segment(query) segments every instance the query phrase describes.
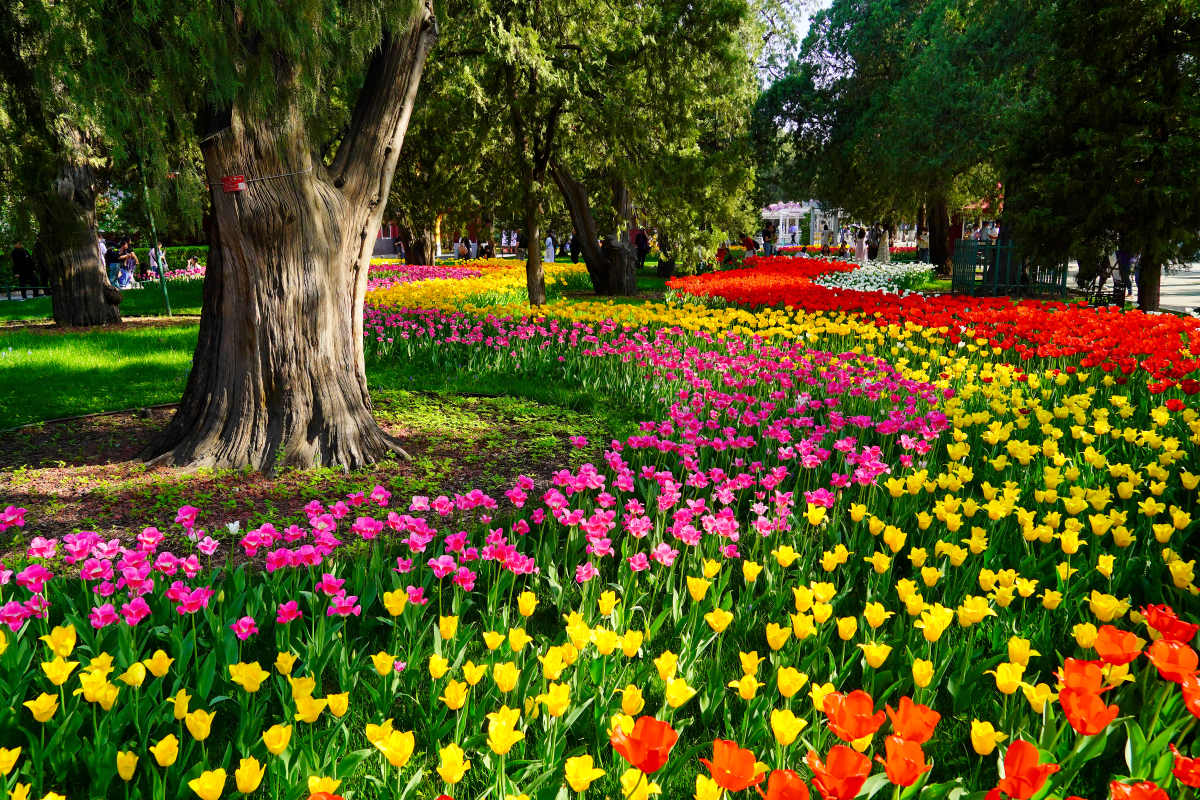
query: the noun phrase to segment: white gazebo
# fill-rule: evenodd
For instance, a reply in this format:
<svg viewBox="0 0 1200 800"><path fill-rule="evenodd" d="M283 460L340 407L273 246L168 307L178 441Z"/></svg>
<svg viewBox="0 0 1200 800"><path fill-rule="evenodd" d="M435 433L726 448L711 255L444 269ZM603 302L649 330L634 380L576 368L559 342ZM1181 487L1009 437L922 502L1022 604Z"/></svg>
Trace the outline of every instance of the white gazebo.
<svg viewBox="0 0 1200 800"><path fill-rule="evenodd" d="M815 204L810 201L805 203L793 202L775 203L761 209L761 218L764 225L769 222L774 224L779 234L779 242L780 246L792 244L789 232L793 224L797 229L797 239L795 244L806 244L801 239L801 223L804 217L809 216Z"/></svg>

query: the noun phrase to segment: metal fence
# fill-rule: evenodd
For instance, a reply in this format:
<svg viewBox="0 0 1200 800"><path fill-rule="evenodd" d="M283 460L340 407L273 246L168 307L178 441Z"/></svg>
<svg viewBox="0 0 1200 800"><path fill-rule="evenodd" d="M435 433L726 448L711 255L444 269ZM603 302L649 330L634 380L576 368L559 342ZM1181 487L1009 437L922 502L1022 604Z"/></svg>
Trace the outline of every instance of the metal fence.
<svg viewBox="0 0 1200 800"><path fill-rule="evenodd" d="M980 296L1065 296L1067 292L1067 270L1065 265L1048 267L1023 264L1016 255L1012 244L994 244L969 240L957 240L953 258L952 292Z"/></svg>

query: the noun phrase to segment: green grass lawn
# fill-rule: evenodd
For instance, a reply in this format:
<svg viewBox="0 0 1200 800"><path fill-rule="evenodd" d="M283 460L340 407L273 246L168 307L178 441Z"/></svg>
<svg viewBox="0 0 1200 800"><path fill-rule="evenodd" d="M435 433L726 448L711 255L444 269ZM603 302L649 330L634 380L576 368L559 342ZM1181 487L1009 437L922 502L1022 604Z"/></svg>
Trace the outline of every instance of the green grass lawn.
<svg viewBox="0 0 1200 800"><path fill-rule="evenodd" d="M146 327L115 331L96 330L83 333L56 333L52 331L0 330L0 429L56 418L178 401L182 393L197 339L198 324Z"/></svg>
<svg viewBox="0 0 1200 800"><path fill-rule="evenodd" d="M166 313L159 284L146 282L142 289L125 291L120 308L123 316L160 315ZM173 313L178 314L200 314L202 301L203 281L168 281L167 286ZM50 297L40 297L22 301L0 302L0 321L48 319L53 317Z"/></svg>

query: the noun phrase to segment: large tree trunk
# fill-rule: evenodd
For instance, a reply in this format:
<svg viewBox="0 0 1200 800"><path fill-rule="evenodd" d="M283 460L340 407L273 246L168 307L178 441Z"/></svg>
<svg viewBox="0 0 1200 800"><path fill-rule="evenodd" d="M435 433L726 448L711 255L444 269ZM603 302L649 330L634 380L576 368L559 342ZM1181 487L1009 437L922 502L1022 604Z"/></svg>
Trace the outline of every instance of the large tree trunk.
<svg viewBox="0 0 1200 800"><path fill-rule="evenodd" d="M930 197L927 210L930 239L930 261L940 274L948 274L953 256L953 244L950 239L950 222L946 197L939 192Z"/></svg>
<svg viewBox="0 0 1200 800"><path fill-rule="evenodd" d="M540 306L546 304L545 278L542 260L544 244L540 236L540 215L538 206L531 189L526 192L525 211L525 231L528 241L526 268L528 297L531 306Z"/></svg>
<svg viewBox="0 0 1200 800"><path fill-rule="evenodd" d="M657 264L656 273L658 277L665 278L670 278L674 276L676 261L674 255L670 249L670 245L669 240L665 232L660 229L658 235L659 259Z"/></svg>
<svg viewBox="0 0 1200 800"><path fill-rule="evenodd" d="M416 229L402 224L398 225L399 237L404 249L406 263L412 265L434 265L435 258L434 232L427 228Z"/></svg>
<svg viewBox="0 0 1200 800"><path fill-rule="evenodd" d="M549 165L549 171L558 189L569 212L574 228L582 240L584 260L596 295L611 295L610 265L600 246L598 232L588 199L586 187L572 176L568 169L554 158Z"/></svg>
<svg viewBox="0 0 1200 800"><path fill-rule="evenodd" d="M371 63L348 132L328 170L315 153L297 110L270 123L235 108L215 124L228 126L207 135L202 150L212 193L212 227L199 339L188 383L176 417L142 456L189 467L274 469L283 466L339 465L350 470L379 460L400 447L374 421L365 375L362 313L374 232L379 227L425 59L437 36L436 21L429 0L414 10L408 30L397 36L385 35ZM247 191L226 194L220 189L222 176L245 175L250 182Z"/></svg>
<svg viewBox="0 0 1200 800"><path fill-rule="evenodd" d="M123 294L110 284L98 247L95 202L96 181L94 170L87 162L76 163L64 159L59 165L52 189L44 195L38 209L41 250L46 262L55 324L62 326L90 326L121 323L119 306Z"/></svg>
<svg viewBox="0 0 1200 800"><path fill-rule="evenodd" d="M1147 254L1143 253L1139 266L1137 283L1138 297L1138 308L1142 311L1160 311L1160 299L1162 264L1151 258Z"/></svg>

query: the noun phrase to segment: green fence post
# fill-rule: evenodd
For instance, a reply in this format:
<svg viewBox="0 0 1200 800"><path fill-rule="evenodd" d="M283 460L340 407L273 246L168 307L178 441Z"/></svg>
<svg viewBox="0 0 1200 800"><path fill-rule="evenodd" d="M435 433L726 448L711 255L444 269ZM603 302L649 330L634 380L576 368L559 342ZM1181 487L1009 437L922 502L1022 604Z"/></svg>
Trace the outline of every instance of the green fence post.
<svg viewBox="0 0 1200 800"><path fill-rule="evenodd" d="M151 207L151 200L144 172L142 157L139 149L138 155L139 161L139 172L143 185L145 200L152 234L151 251L157 248L158 252L156 270L160 280L160 285L166 311L168 317L173 316L170 304L162 267L163 259L163 254L157 235Z"/></svg>

